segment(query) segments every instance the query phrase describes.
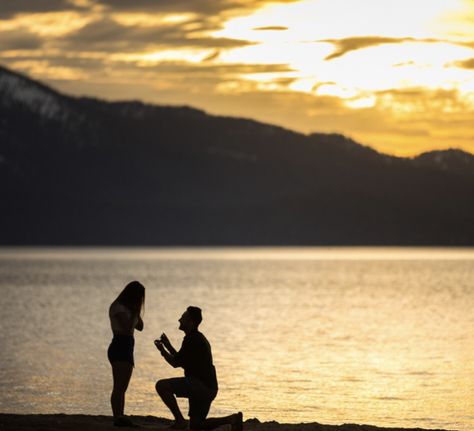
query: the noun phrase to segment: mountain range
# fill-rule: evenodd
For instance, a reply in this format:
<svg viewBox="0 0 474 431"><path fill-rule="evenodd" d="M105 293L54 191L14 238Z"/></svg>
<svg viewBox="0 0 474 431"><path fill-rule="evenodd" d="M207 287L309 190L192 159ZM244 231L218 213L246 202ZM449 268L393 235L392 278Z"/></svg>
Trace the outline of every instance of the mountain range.
<svg viewBox="0 0 474 431"><path fill-rule="evenodd" d="M2 205L0 216L0 244L5 245L290 245L474 245L474 155L456 149L428 152L413 158L401 158L382 154L339 134L304 134L247 119L213 116L194 108L152 105L137 101L109 102L87 97L70 97L16 72L0 67L0 194Z"/></svg>

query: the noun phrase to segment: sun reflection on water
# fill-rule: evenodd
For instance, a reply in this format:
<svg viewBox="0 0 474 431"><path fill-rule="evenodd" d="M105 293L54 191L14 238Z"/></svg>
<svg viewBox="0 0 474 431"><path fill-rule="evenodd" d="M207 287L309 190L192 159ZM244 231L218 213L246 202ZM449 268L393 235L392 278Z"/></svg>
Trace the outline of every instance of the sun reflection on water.
<svg viewBox="0 0 474 431"><path fill-rule="evenodd" d="M164 331L177 348L182 338L176 321L187 304L198 304L205 310L202 330L211 341L221 389L210 414L219 415L242 409L247 417L284 422L317 421L323 423L361 422L385 426L470 429L474 423L468 417L474 405L473 388L474 296L472 289L474 253L472 249L373 249L369 248L301 249L111 249L19 251L2 249L0 253L0 286L4 308L1 320L0 384L11 389L0 396L2 411L37 413L55 412L109 414L110 369L105 354L111 336L106 309L123 284L138 277L147 287L145 332L136 334L136 365L127 400L130 414L169 416L154 392L154 383L161 378L182 375L165 364L153 345L153 339Z"/></svg>

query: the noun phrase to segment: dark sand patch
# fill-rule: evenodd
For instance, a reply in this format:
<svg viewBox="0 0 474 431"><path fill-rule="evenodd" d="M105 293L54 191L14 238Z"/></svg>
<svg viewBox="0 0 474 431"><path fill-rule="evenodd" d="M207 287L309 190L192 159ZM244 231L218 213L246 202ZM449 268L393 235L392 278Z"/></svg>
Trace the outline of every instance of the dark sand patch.
<svg viewBox="0 0 474 431"><path fill-rule="evenodd" d="M112 425L112 418L108 416L72 415L60 414L30 415L0 414L0 431L47 431L65 430L76 431L100 431L124 429L165 430L171 424L171 420L150 416L131 416L132 421L140 426L137 428L117 428ZM351 424L337 425L325 425L317 423L291 424L280 424L274 421L268 422L261 422L256 419L250 419L245 421L244 426L244 431L447 431L445 430L432 430L417 428L385 428L368 425ZM221 427L223 431L231 428Z"/></svg>

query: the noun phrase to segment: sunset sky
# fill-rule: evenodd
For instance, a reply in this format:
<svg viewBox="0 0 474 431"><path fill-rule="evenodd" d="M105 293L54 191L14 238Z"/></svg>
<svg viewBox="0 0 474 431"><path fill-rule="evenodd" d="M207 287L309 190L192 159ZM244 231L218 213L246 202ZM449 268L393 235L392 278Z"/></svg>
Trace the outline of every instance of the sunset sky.
<svg viewBox="0 0 474 431"><path fill-rule="evenodd" d="M292 1L240 0L1 0L0 5L0 64L27 74L69 94L94 96L109 99L137 99L159 104L188 105L203 109L210 113L252 118L303 132L338 132L386 153L408 156L429 150L457 147L474 153L474 0L296 0Z"/></svg>

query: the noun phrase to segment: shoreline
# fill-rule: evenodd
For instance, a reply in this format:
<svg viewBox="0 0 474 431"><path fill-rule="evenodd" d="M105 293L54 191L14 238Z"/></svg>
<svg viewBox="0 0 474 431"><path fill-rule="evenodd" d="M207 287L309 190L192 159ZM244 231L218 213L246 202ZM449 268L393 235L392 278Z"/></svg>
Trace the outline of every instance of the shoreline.
<svg viewBox="0 0 474 431"><path fill-rule="evenodd" d="M119 429L113 426L111 416L74 414L14 414L0 413L0 431L57 431L61 430L78 431L86 430L91 431L114 430ZM354 424L326 425L315 422L294 424L279 423L275 421L261 422L256 418L244 420L244 431L251 431L449 431L444 429L381 427L364 424ZM153 416L137 416L131 415L131 420L140 427L135 429L155 430L160 429L166 430L173 421ZM223 430L229 428L224 426L219 428Z"/></svg>

